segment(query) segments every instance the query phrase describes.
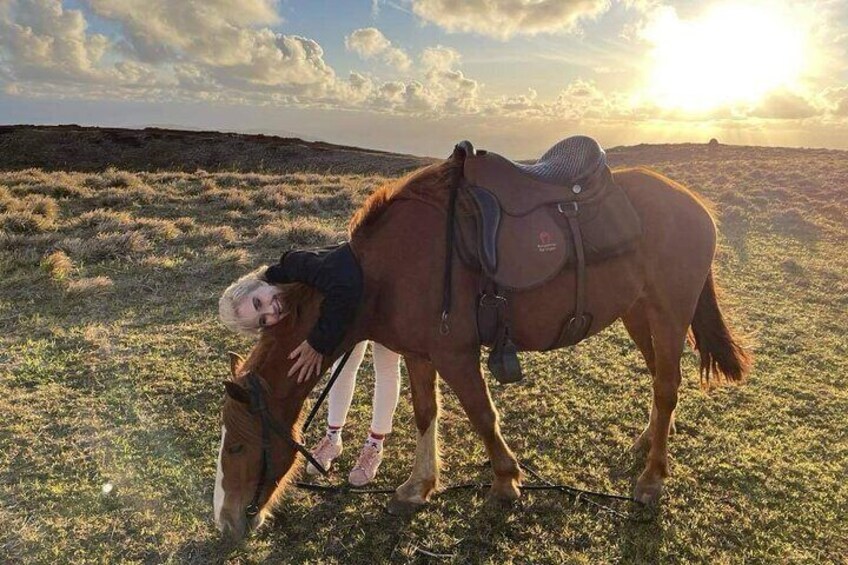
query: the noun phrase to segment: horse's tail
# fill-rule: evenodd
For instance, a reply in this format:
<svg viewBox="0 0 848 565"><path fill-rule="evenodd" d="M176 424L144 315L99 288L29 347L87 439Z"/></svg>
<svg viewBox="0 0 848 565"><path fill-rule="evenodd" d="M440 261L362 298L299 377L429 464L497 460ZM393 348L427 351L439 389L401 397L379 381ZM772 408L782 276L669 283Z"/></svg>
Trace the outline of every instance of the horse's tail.
<svg viewBox="0 0 848 565"><path fill-rule="evenodd" d="M727 381L737 383L743 381L752 364L752 357L743 345L740 339L733 334L725 321L718 303L716 288L711 269L699 298L691 325L695 348L700 352L700 372L702 384L708 386L713 375L720 377Z"/></svg>

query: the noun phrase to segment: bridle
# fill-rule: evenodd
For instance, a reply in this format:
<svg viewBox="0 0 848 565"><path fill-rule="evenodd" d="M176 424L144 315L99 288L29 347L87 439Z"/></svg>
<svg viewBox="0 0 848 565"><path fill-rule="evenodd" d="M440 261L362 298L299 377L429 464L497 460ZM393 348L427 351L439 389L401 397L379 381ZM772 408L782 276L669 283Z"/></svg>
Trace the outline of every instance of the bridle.
<svg viewBox="0 0 848 565"><path fill-rule="evenodd" d="M297 451L324 476L328 476L329 472L312 455L306 447L292 437L290 431L285 430L273 417L268 408L261 377L252 369L246 376L247 391L249 396L249 412L259 416L261 425L261 450L260 476L251 502L244 511L248 520L252 520L260 512L259 501L266 486L268 477L273 476L270 441L272 431L290 444ZM319 396L305 421L301 432L305 433L351 355L352 350L344 354L322 392Z"/></svg>
<svg viewBox="0 0 848 565"><path fill-rule="evenodd" d="M260 377L253 370L246 376L247 390L250 398L249 411L259 416L261 424L261 452L260 475L252 500L245 510L245 515L249 520L255 517L259 512L259 500L265 488L268 477L273 476L270 443L272 431L287 442L306 458L321 474L326 476L328 472L311 454L304 445L295 440L273 417L269 411Z"/></svg>

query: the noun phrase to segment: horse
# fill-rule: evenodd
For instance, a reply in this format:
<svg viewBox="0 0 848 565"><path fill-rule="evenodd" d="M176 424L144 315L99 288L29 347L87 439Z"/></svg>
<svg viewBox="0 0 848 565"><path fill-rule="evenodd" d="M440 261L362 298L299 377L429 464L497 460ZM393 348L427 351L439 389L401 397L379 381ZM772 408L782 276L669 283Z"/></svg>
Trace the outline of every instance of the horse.
<svg viewBox="0 0 848 565"><path fill-rule="evenodd" d="M357 211L349 223L350 244L365 276L363 302L338 351L324 359L324 371L345 351L361 340L372 339L403 355L408 372L417 431L414 464L409 478L397 488L389 506L391 511L424 505L439 487L438 390L437 373L454 392L473 427L485 445L494 476L488 497L505 503L519 498L522 474L516 458L502 436L496 411L481 370L481 349L474 315L479 289L479 273L451 256L453 313L449 334L440 331L447 232L445 228L451 189L462 184L465 153L456 149L448 159L419 169L374 191ZM715 221L705 202L684 186L648 169L639 167L610 171L616 183L625 191L642 223L643 230L632 252L587 266L589 281L584 302L593 314L587 337L621 319L652 375L653 399L648 423L633 447L647 453L644 469L636 481L634 498L645 503L656 503L669 472L668 437L673 424L681 376L680 361L687 338L699 353L702 383L742 382L752 360L741 339L732 332L719 305L713 269L717 233ZM317 374L301 385L286 376L292 363L288 354L303 341L319 314L321 294L300 284L282 287L292 312L274 327L267 328L246 359L233 358L222 411L222 426L214 498L214 517L220 531L238 537L261 525L300 468L300 415L306 399L320 378ZM537 288L510 296L511 337L520 351L548 350L574 307L575 279L565 270Z"/></svg>

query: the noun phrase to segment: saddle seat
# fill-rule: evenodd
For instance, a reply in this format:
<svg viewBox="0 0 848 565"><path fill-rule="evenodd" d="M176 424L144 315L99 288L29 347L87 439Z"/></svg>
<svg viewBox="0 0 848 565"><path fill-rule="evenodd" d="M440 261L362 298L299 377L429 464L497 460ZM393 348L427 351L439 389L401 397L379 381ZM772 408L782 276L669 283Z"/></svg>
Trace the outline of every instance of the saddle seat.
<svg viewBox="0 0 848 565"><path fill-rule="evenodd" d="M586 136L572 136L559 142L549 149L536 163L528 165L514 162L495 153L482 150L467 155L464 167L464 177L469 184L484 188L495 196L501 208L507 213L520 216L541 205L579 199L598 172L606 164L605 153L595 140Z"/></svg>

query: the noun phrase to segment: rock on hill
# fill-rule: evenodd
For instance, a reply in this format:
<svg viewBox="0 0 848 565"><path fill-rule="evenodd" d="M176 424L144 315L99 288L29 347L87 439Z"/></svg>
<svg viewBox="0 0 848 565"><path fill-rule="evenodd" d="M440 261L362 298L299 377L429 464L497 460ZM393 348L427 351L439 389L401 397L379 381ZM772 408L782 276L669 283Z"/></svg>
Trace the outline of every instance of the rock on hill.
<svg viewBox="0 0 848 565"><path fill-rule="evenodd" d="M75 125L47 126L13 125L0 127L0 170L14 170L34 167L49 170L80 171L98 171L111 167L133 171L175 170L192 172L198 169L214 171L290 172L294 171L338 174L377 173L396 175L429 163L430 159L366 149L263 135L250 135L209 131L190 131L149 128L140 130L111 128L83 127Z"/></svg>

